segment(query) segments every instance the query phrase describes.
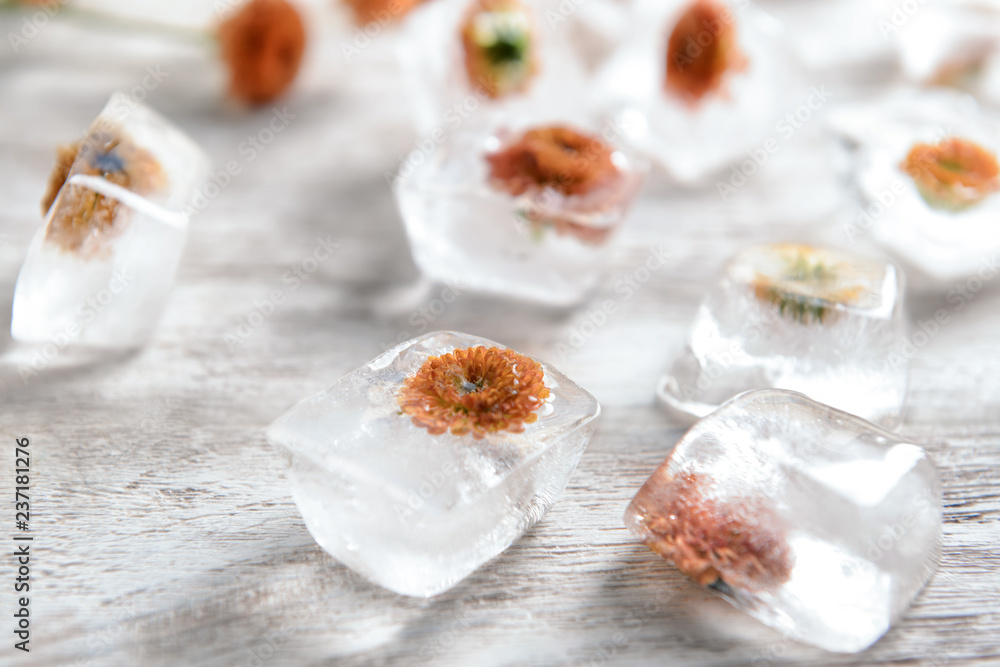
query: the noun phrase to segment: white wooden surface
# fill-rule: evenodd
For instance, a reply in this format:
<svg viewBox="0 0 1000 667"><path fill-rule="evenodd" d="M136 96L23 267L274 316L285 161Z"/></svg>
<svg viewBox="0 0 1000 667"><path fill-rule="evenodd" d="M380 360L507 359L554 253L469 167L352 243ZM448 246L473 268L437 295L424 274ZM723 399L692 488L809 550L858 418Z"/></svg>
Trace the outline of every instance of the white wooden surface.
<svg viewBox="0 0 1000 667"><path fill-rule="evenodd" d="M703 289L726 257L748 241L826 239L845 245L836 217L851 209L814 118L735 197L723 204L712 188L694 192L674 189L660 176L649 183L621 238L607 284L594 303L613 298L619 309L577 349L565 348L593 305L562 315L462 295L429 325L487 336L551 362L597 395L605 410L600 427L560 503L518 543L455 589L431 601L402 598L367 583L321 552L304 528L262 428L291 404L365 362L398 338L420 333L415 313L439 295L412 288L417 278L383 173L392 170L416 139L406 117L406 105L384 35L349 66L340 61L336 39L318 50L287 105L295 120L250 162L239 144L270 121L272 111L241 112L222 101L223 72L206 46L53 20L17 54L0 44L0 335L3 540L13 533L13 441L31 437L33 568L31 653L12 649L12 559L0 559L0 665L661 665L1000 664L1000 357L997 353L1000 290L989 284L913 358L911 402L904 432L933 452L945 479L945 543L941 569L897 628L863 655L838 656L790 642L695 586L625 533L621 519L625 504L682 433L652 402L656 378L678 351ZM218 166L237 159L243 171L195 221L175 289L155 339L136 355L78 367L67 352L25 386L15 371L25 352L7 334L13 284L33 231L55 144L80 135L112 90L138 85L150 64L170 73L148 100L203 144ZM789 112L803 101L809 85L828 84L837 102L872 94L892 79L891 69L865 70L848 77L801 76L788 91ZM613 287L662 244L672 259L628 299ZM286 301L237 348L226 343L260 300L281 289ZM281 277L311 254L321 236L341 246L294 291ZM942 296L926 295L911 302L914 321L949 305ZM0 17L0 36L22 27L20 15Z"/></svg>

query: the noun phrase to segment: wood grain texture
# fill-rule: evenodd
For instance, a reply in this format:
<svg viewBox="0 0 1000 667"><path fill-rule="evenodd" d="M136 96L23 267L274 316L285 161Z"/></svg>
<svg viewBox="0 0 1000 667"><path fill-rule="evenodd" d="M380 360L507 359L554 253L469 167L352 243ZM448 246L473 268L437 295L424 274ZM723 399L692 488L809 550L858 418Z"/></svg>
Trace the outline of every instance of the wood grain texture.
<svg viewBox="0 0 1000 667"><path fill-rule="evenodd" d="M336 563L313 542L290 498L278 459L263 439L263 428L287 407L370 359L394 342L422 332L410 315L436 298L437 288L420 285L385 178L415 141L387 35L348 68L332 40L314 58L287 106L296 119L250 162L239 153L239 143L268 123L272 111L240 112L221 101L224 73L204 46L53 20L16 55L0 47L0 378L3 382L0 430L5 443L31 436L34 545L31 654L10 649L11 561L0 564L0 664L5 665L745 665L1000 664L1000 353L1000 290L989 284L914 357L906 436L928 447L941 468L946 500L942 567L901 622L867 653L835 656L788 640L698 588L628 535L621 520L626 503L683 432L652 403L656 380L679 349L704 289L727 256L747 243L765 240L826 240L846 244L838 224L852 209L818 118L805 125L735 197L723 204L713 189L682 191L654 175L621 237L607 281L593 303L614 298L619 309L577 349L564 350L588 309L556 314L463 294L428 326L486 336L551 362L595 394L605 407L600 427L561 500L523 539L450 592L431 600L406 599L373 586ZM114 89L135 86L150 64L170 73L148 100L205 146L218 167L237 159L243 171L194 222L175 288L154 341L137 353L87 364L66 352L26 386L16 371L27 350L9 340L9 309L15 278L38 219L38 204L57 143L76 138ZM873 94L893 79L891 69L823 79L800 74L787 93L789 111L801 103L810 85L828 84L837 102ZM663 245L671 260L627 300L613 286ZM294 291L281 277L329 236L340 247ZM278 289L286 300L237 347L226 342L255 306ZM936 295L916 295L909 311L914 322L949 304ZM13 454L4 450L0 494L11 497ZM21 28L19 16L2 17L0 35Z"/></svg>

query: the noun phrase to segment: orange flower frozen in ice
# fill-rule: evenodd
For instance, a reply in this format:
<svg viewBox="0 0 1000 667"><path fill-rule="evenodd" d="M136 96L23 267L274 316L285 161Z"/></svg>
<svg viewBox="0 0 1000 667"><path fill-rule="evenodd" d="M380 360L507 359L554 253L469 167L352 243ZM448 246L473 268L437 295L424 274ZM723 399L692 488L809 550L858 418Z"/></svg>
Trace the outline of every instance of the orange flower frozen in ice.
<svg viewBox="0 0 1000 667"><path fill-rule="evenodd" d="M406 379L398 395L398 401L403 413L411 416L414 424L427 429L434 436L450 431L454 435L471 434L479 440L489 433L504 431L521 432L525 426L538 420L537 411L550 394L544 383L544 373L539 362L511 350L478 346L454 351L440 356L430 357L415 374Z"/></svg>
<svg viewBox="0 0 1000 667"><path fill-rule="evenodd" d="M650 549L676 564L683 573L701 585L720 586L720 582L732 588L753 591L774 589L790 578L793 559L776 516L763 502L751 498L722 503L710 497L704 481L698 475L690 474L672 477L658 475L644 485L630 506L628 514Z"/></svg>
<svg viewBox="0 0 1000 667"><path fill-rule="evenodd" d="M588 244L602 244L616 227L612 224L594 224L590 219L616 207L625 206L638 187L639 179L628 177L615 163L615 150L598 137L579 132L568 127L555 125L530 129L486 157L490 167L489 178L493 187L514 196L529 195L535 201L518 215L531 224L536 233L549 226L559 234L569 234Z"/></svg>
<svg viewBox="0 0 1000 667"><path fill-rule="evenodd" d="M565 126L545 126L530 130L501 150L486 157L491 167L490 178L495 185L513 195L519 195L533 189L552 188L564 195L584 194L613 178L618 171L612 160L613 149L599 138L578 132Z"/></svg>
<svg viewBox="0 0 1000 667"><path fill-rule="evenodd" d="M46 241L56 242L63 250L86 252L101 239L121 231L118 215L120 205L117 200L100 194L85 186L76 184L65 185L68 179L78 174L100 177L109 182L142 196L148 195L164 184L165 178L159 163L151 153L135 145L126 137L114 132L95 129L84 140L58 148L56 162L41 206L46 213L54 203L56 207L46 229Z"/></svg>

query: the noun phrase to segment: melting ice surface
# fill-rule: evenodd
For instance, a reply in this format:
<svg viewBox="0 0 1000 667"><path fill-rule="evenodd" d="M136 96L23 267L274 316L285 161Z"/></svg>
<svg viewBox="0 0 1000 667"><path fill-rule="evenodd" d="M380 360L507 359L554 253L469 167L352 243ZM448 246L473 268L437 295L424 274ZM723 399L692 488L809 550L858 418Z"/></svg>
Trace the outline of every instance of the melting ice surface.
<svg viewBox="0 0 1000 667"><path fill-rule="evenodd" d="M612 248L610 241L592 243L542 224L531 223L525 213L538 210L548 201L554 209L571 201L549 189L537 196L513 197L488 185L489 169L484 155L501 145L494 134L462 131L451 136L449 140L410 173L401 173L395 192L416 264L427 277L442 283L496 295L555 306L577 305L599 286ZM571 212L562 207L561 214L586 228L607 229L610 236L621 225L645 175L645 164L618 152L614 155L621 170L620 185L614 202L593 213Z"/></svg>

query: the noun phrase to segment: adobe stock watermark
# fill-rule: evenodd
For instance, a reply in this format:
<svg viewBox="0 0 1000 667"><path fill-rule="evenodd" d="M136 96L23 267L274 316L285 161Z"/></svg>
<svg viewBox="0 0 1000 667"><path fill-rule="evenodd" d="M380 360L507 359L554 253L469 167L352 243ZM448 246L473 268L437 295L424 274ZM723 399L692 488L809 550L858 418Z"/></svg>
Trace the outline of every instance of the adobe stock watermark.
<svg viewBox="0 0 1000 667"><path fill-rule="evenodd" d="M396 346L428 331L436 320L440 318L467 288L461 283L455 281L443 284L435 297L412 311L407 318L407 323L413 328L399 331L394 341L381 344L381 350L386 351Z"/></svg>
<svg viewBox="0 0 1000 667"><path fill-rule="evenodd" d="M858 206L853 215L853 219L842 226L842 230L849 241L853 243L860 237L868 233L875 224L885 216L894 205L902 198L907 195L908 187L905 181L901 177L892 180L886 188L876 193L874 200L864 207ZM934 137L933 141L942 141L951 135L951 127L944 128L936 127L933 132ZM917 165L927 161L931 158L917 158Z"/></svg>
<svg viewBox="0 0 1000 667"><path fill-rule="evenodd" d="M412 517L423 508L425 504L441 490L459 470L458 464L453 461L446 461L439 470L424 474L422 481L416 488L410 491L404 502L395 502L393 508L401 524L407 524Z"/></svg>
<svg viewBox="0 0 1000 667"><path fill-rule="evenodd" d="M864 236L889 210L897 200L906 194L906 184L899 178L893 180L888 188L877 193L874 200L864 208L858 207L855 212L853 220L843 224L842 229L848 240L853 243L860 237Z"/></svg>
<svg viewBox="0 0 1000 667"><path fill-rule="evenodd" d="M341 244L334 242L329 235L325 237L317 237L311 252L287 270L282 276L280 282L287 287L272 290L263 298L254 300L251 310L239 319L234 330L225 334L224 339L231 353L240 348L258 329L274 315L280 305L285 302L288 293L293 293L300 289L305 282L309 281L322 264L335 255Z"/></svg>
<svg viewBox="0 0 1000 667"><path fill-rule="evenodd" d="M656 597L641 606L630 609L622 620L622 629L615 632L607 639L597 642L588 656L573 663L581 667L602 667L609 664L627 650L633 639L640 634L647 623L655 618L673 598L672 592L666 586L657 590Z"/></svg>
<svg viewBox="0 0 1000 667"><path fill-rule="evenodd" d="M373 40L377 39L386 28L400 16L410 10L414 4L401 0L390 0L385 9L377 9L371 13L371 19L363 26L354 26L351 42L341 41L340 46L340 51L346 62L351 63L353 59L359 56L369 47Z"/></svg>
<svg viewBox="0 0 1000 667"><path fill-rule="evenodd" d="M120 640L122 634L126 632L130 625L134 624L140 613L133 598L127 605L120 605L115 607L113 620L108 624L87 634L86 643L88 654L80 655L71 663L64 664L63 667L89 667L99 663L95 662L96 657L104 654L114 646L115 642Z"/></svg>
<svg viewBox="0 0 1000 667"><path fill-rule="evenodd" d="M959 311L979 293L987 283L993 280L1000 271L1000 259L997 252L982 258L976 274L958 282L946 294L946 301L952 305L954 311Z"/></svg>
<svg viewBox="0 0 1000 667"><path fill-rule="evenodd" d="M30 3L29 7L37 7L38 9L30 15L22 18L20 30L16 32L10 31L7 36L9 43L14 53L18 54L21 48L42 31L48 25L50 21L69 0L45 0Z"/></svg>
<svg viewBox="0 0 1000 667"><path fill-rule="evenodd" d="M725 202L751 179L800 129L812 119L815 113L821 109L834 94L823 85L810 87L810 92L802 103L779 119L774 126L778 136L771 136L764 140L761 145L747 151L747 158L732 168L729 177L726 181L716 181L716 187L721 200Z"/></svg>
<svg viewBox="0 0 1000 667"><path fill-rule="evenodd" d="M434 129L415 141L413 148L402 157L395 172L384 171L383 177L390 189L394 189L400 179L410 176L416 169L424 164L437 152L438 148L449 140L451 133L460 128L464 122L477 113L490 98L488 91L491 87L496 87L496 81L485 77L480 77L479 82L472 91L446 109Z"/></svg>
<svg viewBox="0 0 1000 667"><path fill-rule="evenodd" d="M128 431L120 438L116 438L116 441L122 443L123 447L116 455L120 458L124 458L137 448L146 446L147 437L163 425L168 422L173 413L182 402L178 397L167 397L153 402L151 406L145 406L144 416L137 425Z"/></svg>
<svg viewBox="0 0 1000 667"><path fill-rule="evenodd" d="M746 320L740 330L740 336L730 341L727 349L716 350L703 362L701 371L695 383L678 386L679 393L686 400L700 400L702 393L706 391L720 379L724 377L731 368L737 365L750 365L754 360L746 350L749 345L761 337L780 319L785 316L776 308L764 309L761 313L752 315Z"/></svg>
<svg viewBox="0 0 1000 667"><path fill-rule="evenodd" d="M422 645L416 654L422 658L438 658L453 647L462 633L473 627L473 624L464 618L460 618L451 622L446 628Z"/></svg>
<svg viewBox="0 0 1000 667"><path fill-rule="evenodd" d="M47 368L51 362L55 360L64 349L81 335L83 328L91 323L114 301L116 297L127 289L134 279L134 275L124 269L120 269L112 274L107 286L89 297L77 310L76 314L59 330L49 336L49 341L33 351L30 359L18 365L18 372L24 385L28 385L31 379Z"/></svg>
<svg viewBox="0 0 1000 667"><path fill-rule="evenodd" d="M139 82L122 95L114 96L107 108L97 121L97 128L101 131L112 133L117 131L119 127L138 105L145 101L149 93L156 89L170 75L169 71L164 71L160 65L150 65L145 68L145 73Z"/></svg>
<svg viewBox="0 0 1000 667"><path fill-rule="evenodd" d="M670 55L677 70L682 71L694 64L705 51L710 46L719 38L724 26L732 26L736 20L736 14L727 6L722 6L716 18L702 20L702 29L696 35L688 35L682 50L675 50ZM732 3L737 12L743 10L748 4L747 0Z"/></svg>
<svg viewBox="0 0 1000 667"><path fill-rule="evenodd" d="M912 501L912 508L900 515L898 520L883 526L877 537L870 537L866 539L865 561L860 564L866 569L870 569L874 572L875 566L887 553L891 553L898 543L916 526L922 522L926 527L926 519L936 521L939 514L937 497L925 491L918 494Z"/></svg>
<svg viewBox="0 0 1000 667"><path fill-rule="evenodd" d="M630 300L651 278L654 273L665 267L670 254L664 246L649 248L647 256L643 263L632 270L621 275L613 284L613 291L618 296L604 300L587 310L581 317L582 321L572 326L565 342L556 343L555 350L559 358L564 360L574 352L582 348L609 320L618 310L621 304Z"/></svg>
<svg viewBox="0 0 1000 667"><path fill-rule="evenodd" d="M910 508L899 515L897 519L882 526L875 536L869 536L865 541L866 551L841 566L843 576L875 576L877 572L877 563L890 552L917 526L928 527L928 520L936 522L939 516L937 498L934 494L939 492L935 489L931 492L924 491L917 494L911 501ZM789 664L784 657L790 648L798 642L786 631L781 639L756 654L750 663L754 667L771 667L776 664ZM934 566L933 560L925 563L925 570L920 577L930 577Z"/></svg>
<svg viewBox="0 0 1000 667"><path fill-rule="evenodd" d="M903 0L901 3L893 4L889 14L888 19L880 19L877 24L883 38L887 40L893 37L903 27L908 23L913 16L917 14L922 7L927 4L928 0Z"/></svg>
<svg viewBox="0 0 1000 667"><path fill-rule="evenodd" d="M296 624L291 622L285 622L281 626L271 630L261 636L255 646L246 649L242 661L234 664L240 667L263 667L268 664L288 645L288 641L296 636L300 631ZM313 600L302 604L302 610L307 618L314 618L326 611L318 601ZM277 664L290 664L287 659Z"/></svg>
<svg viewBox="0 0 1000 667"><path fill-rule="evenodd" d="M776 661L782 661L789 648L798 643L790 633L786 631L782 635L782 639L759 652L750 662L751 667L771 667L776 664Z"/></svg>
<svg viewBox="0 0 1000 667"><path fill-rule="evenodd" d="M942 308L935 311L933 316L919 322L917 328L907 336L903 338L895 348L891 350L884 362L886 371L891 371L909 362L938 335L941 330L951 319L951 314L948 309ZM961 310L991 281L1000 273L1000 253L995 253L982 259L977 273L956 283L946 294L946 301L952 305L951 311L956 312Z"/></svg>
<svg viewBox="0 0 1000 667"><path fill-rule="evenodd" d="M196 191L189 204L184 209L185 214L190 216L202 211L210 205L232 183L233 179L242 173L244 166L251 163L289 126L296 115L288 111L287 106L281 108L273 107L269 121L257 133L249 135L237 146L237 153L240 159L229 159L222 169L218 170Z"/></svg>

